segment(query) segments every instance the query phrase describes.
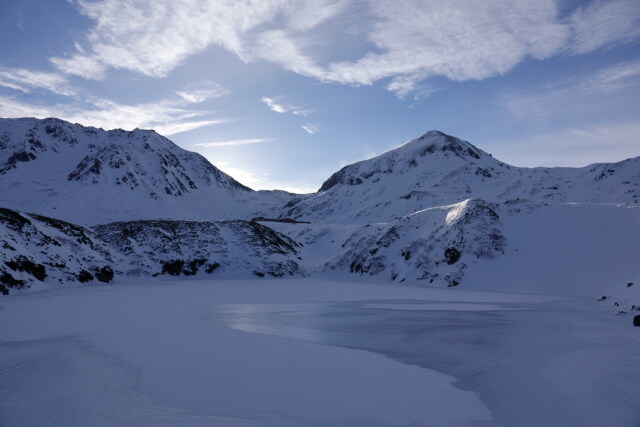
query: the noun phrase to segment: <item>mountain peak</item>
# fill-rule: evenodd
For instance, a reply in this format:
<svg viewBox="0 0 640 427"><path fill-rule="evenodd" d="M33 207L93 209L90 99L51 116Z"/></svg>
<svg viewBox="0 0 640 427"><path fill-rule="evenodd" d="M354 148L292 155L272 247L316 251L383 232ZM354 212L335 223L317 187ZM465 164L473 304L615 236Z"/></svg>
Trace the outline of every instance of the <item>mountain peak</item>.
<svg viewBox="0 0 640 427"><path fill-rule="evenodd" d="M420 139L438 136L446 137L450 137L452 136L438 130L433 129L426 132L418 138Z"/></svg>
<svg viewBox="0 0 640 427"><path fill-rule="evenodd" d="M373 158L349 165L337 172L324 182L318 192L323 192L339 184L351 185L359 185L373 177L372 182L378 182L380 177L385 174L389 176L393 171L401 174L408 170L418 167L418 169L445 169L449 172L462 164L475 163L483 157L492 158L468 142L436 130L430 130L419 137L411 140L400 146ZM439 167L435 162L441 163Z"/></svg>
<svg viewBox="0 0 640 427"><path fill-rule="evenodd" d="M3 181L0 198L15 201L13 207L45 214L56 214L58 207L68 215L62 219L71 221L104 222L126 218L110 201L116 200L129 210L147 218L157 218L167 212L190 219L227 218L236 211L235 195L252 191L215 167L199 154L186 151L152 130L136 129L129 131L121 129L106 130L74 124L55 118L39 119L28 118L24 119L0 119L0 177ZM200 213L193 217L190 206L199 208ZM93 218L80 212L84 209L95 214ZM100 204L99 211L91 208Z"/></svg>
<svg viewBox="0 0 640 427"><path fill-rule="evenodd" d="M418 137L391 151L404 151L408 149L415 150L410 157L423 157L429 154L441 153L448 154L453 154L462 158L467 158L480 159L483 152L468 142L442 132L437 130L431 130Z"/></svg>

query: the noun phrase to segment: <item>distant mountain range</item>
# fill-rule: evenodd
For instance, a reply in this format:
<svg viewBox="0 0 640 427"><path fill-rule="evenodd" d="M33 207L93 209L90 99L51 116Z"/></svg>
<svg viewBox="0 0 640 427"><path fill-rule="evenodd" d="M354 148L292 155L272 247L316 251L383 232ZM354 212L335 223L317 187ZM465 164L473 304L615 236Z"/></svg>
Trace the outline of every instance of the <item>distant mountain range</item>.
<svg viewBox="0 0 640 427"><path fill-rule="evenodd" d="M112 270L114 280L133 280L138 277L166 275L235 277L250 274L262 276L299 275L340 279L363 280L523 292L598 295L640 278L640 158L579 168L523 168L507 165L467 142L434 130L382 155L344 167L326 180L315 194L297 195L279 191L253 191L218 169L200 155L183 150L152 130L106 131L53 119L0 119L0 206L6 208L0 212L0 282L5 289L22 285L44 286L72 281L98 281ZM279 222L257 223L247 220L257 217L310 221L306 224Z"/></svg>

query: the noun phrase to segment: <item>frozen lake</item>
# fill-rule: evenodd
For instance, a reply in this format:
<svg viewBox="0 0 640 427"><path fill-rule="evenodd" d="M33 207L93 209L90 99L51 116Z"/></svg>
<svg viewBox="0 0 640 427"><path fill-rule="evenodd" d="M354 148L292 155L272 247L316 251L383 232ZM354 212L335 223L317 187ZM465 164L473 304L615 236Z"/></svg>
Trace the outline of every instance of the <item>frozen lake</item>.
<svg viewBox="0 0 640 427"><path fill-rule="evenodd" d="M285 304L241 304L216 307L221 322L236 330L277 336L373 352L400 362L446 373L456 378L456 387L478 393L499 425L537 426L542 425L625 425L623 412L630 414L626 425L640 425L640 399L632 397L631 389L626 390L622 379L628 373L640 380L639 353L613 350L610 345L618 346L621 350L629 344L607 336L610 324L603 324L589 309L569 299L532 303L502 303L422 302L411 300L386 300ZM636 336L633 342L637 352L639 342Z"/></svg>
<svg viewBox="0 0 640 427"><path fill-rule="evenodd" d="M640 335L628 317L617 316L586 299L475 292L304 280L251 280L243 281L199 281L81 287L14 296L0 300L0 426L215 425L303 425L564 426L640 426Z"/></svg>

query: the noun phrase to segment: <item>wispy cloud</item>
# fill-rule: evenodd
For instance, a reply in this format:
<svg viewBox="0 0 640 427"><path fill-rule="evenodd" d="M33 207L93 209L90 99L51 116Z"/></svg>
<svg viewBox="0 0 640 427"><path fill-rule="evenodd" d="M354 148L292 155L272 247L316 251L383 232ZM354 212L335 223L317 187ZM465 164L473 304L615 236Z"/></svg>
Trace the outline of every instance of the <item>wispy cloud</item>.
<svg viewBox="0 0 640 427"><path fill-rule="evenodd" d="M227 123L231 120L227 119L214 119L212 120L188 120L181 122L170 120L163 122L152 122L147 126L136 126L146 128L144 127L152 128L162 135L167 136L185 132L204 127L217 125Z"/></svg>
<svg viewBox="0 0 640 427"><path fill-rule="evenodd" d="M263 97L262 99L261 97L261 103L262 102L273 111L279 113L287 113L288 109L284 106L278 103L272 98L267 97Z"/></svg>
<svg viewBox="0 0 640 427"><path fill-rule="evenodd" d="M228 95L230 91L219 84L210 81L206 81L198 84L189 86L187 89L180 91L176 91L177 96L178 95L186 101L192 103L199 103L214 98L216 98Z"/></svg>
<svg viewBox="0 0 640 427"><path fill-rule="evenodd" d="M78 76L87 79L101 80L107 75L107 68L100 60L95 57L87 56L83 53L78 53L69 58L62 58L56 57L50 58L50 62L61 72L68 74Z"/></svg>
<svg viewBox="0 0 640 427"><path fill-rule="evenodd" d="M70 56L51 58L52 63L63 72L90 78L102 78L110 68L131 70L148 76L163 77L191 56L202 52L210 46L218 46L249 62L260 59L276 63L288 70L323 81L367 86L385 78L391 81L386 88L403 97L421 88L420 82L433 76L444 76L453 80L482 79L506 73L527 57L542 59L564 54L583 54L640 38L640 8L635 0L593 1L560 17L557 0L496 0L477 2L462 0L397 0L392 2L379 0L251 0L231 2L213 2L205 0L162 1L152 0L100 0L94 1L76 0L79 10L96 23ZM326 36L335 33L341 15L355 13L360 21L369 23L358 32L350 32L351 37L358 37L366 53L346 60L320 59L333 49L322 40L340 41ZM274 111L292 110L275 101Z"/></svg>
<svg viewBox="0 0 640 427"><path fill-rule="evenodd" d="M67 96L71 96L75 95L75 91L64 76L58 73L52 73L23 69L9 68L0 66L0 86L5 87L23 92L28 93L36 89L40 89Z"/></svg>
<svg viewBox="0 0 640 427"><path fill-rule="evenodd" d="M298 108L299 107L292 107L291 111L293 115L300 116L306 117L308 115L316 112L315 110Z"/></svg>
<svg viewBox="0 0 640 427"><path fill-rule="evenodd" d="M100 98L93 98L83 102L76 102L69 104L59 104L47 106L24 102L11 97L0 96L0 117L19 117L30 116L42 118L49 117L58 117L69 121L108 129L119 128L127 129L142 128L154 129L164 135L171 135L206 126L216 125L232 121L227 118L205 118L211 113L204 111L197 111L182 107L173 99L169 99L140 104L130 105L118 103L108 99Z"/></svg>
<svg viewBox="0 0 640 427"><path fill-rule="evenodd" d="M386 87L387 90L394 92L399 99L406 99L410 94L414 100L425 98L438 91L438 89L424 84L422 82L425 78L425 76L418 74L419 75L398 76L393 78L391 82Z"/></svg>
<svg viewBox="0 0 640 427"><path fill-rule="evenodd" d="M316 134L317 133L321 130L321 126L319 124L311 123L310 124L306 124L302 126L302 129L308 133L312 135Z"/></svg>
<svg viewBox="0 0 640 427"><path fill-rule="evenodd" d="M108 68L126 69L150 76L162 77L181 64L188 57L202 51L209 46L218 45L244 58L246 48L243 36L260 26L276 18L290 5L289 1L277 0L251 0L240 2L213 2L205 0L162 1L150 0L140 0L133 2L126 0L102 0L96 1L76 0L79 11L96 23L82 42L85 47L71 56L52 58L52 62L63 71L89 78L102 78Z"/></svg>
<svg viewBox="0 0 640 427"><path fill-rule="evenodd" d="M615 0L611 1L598 1L580 8L572 14L568 21L571 29L572 37L567 50L574 54L584 54L617 43L630 41L640 37L640 7L636 0Z"/></svg>
<svg viewBox="0 0 640 427"><path fill-rule="evenodd" d="M291 113L298 116L306 116L314 112L314 110L306 109L292 104L286 103L282 101L282 97L271 98L267 97L264 97L259 100L262 102L273 111L279 113Z"/></svg>
<svg viewBox="0 0 640 427"><path fill-rule="evenodd" d="M215 142L201 143L193 144L192 147L213 148L226 147L239 146L251 144L263 143L273 141L273 139L269 138L257 138L253 139L246 139L232 140L219 142Z"/></svg>
<svg viewBox="0 0 640 427"><path fill-rule="evenodd" d="M587 75L556 83L545 89L537 88L533 91L522 93L512 93L507 95L504 100L505 104L509 110L517 116L529 120L536 117L556 117L559 113L574 112L606 108L602 101L604 96L633 87L640 87L640 61L631 61L612 65Z"/></svg>
<svg viewBox="0 0 640 427"><path fill-rule="evenodd" d="M624 89L631 86L640 84L640 61L631 61L613 65L601 70L586 79L578 85L583 92L599 94L605 94Z"/></svg>

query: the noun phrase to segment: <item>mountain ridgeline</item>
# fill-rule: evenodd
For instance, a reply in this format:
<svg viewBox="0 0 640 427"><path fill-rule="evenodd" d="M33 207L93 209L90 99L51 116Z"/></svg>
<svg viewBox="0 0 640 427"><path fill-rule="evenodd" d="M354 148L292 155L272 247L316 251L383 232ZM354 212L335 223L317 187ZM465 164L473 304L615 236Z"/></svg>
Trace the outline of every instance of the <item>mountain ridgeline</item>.
<svg viewBox="0 0 640 427"><path fill-rule="evenodd" d="M106 131L53 119L0 119L0 243L2 250L0 281L4 290L79 282L125 281L143 277L189 276L200 277L267 277L298 276L517 291L593 295L640 277L638 242L640 238L640 158L576 168L520 168L503 163L468 142L434 130L376 157L349 165L330 176L316 193L300 195L277 191L252 191L209 163L204 157L184 150L151 130ZM290 218L306 222L285 221L260 224L249 219L258 217L280 219Z"/></svg>
<svg viewBox="0 0 640 427"><path fill-rule="evenodd" d="M208 219L234 215L241 206L238 196L253 192L212 165L201 155L183 150L167 139L153 131L137 129L129 132L117 129L109 131L73 124L57 119L25 119L0 119L0 178L3 184L0 190L0 205L59 217L66 220L89 225L103 222L132 219L172 218Z"/></svg>

